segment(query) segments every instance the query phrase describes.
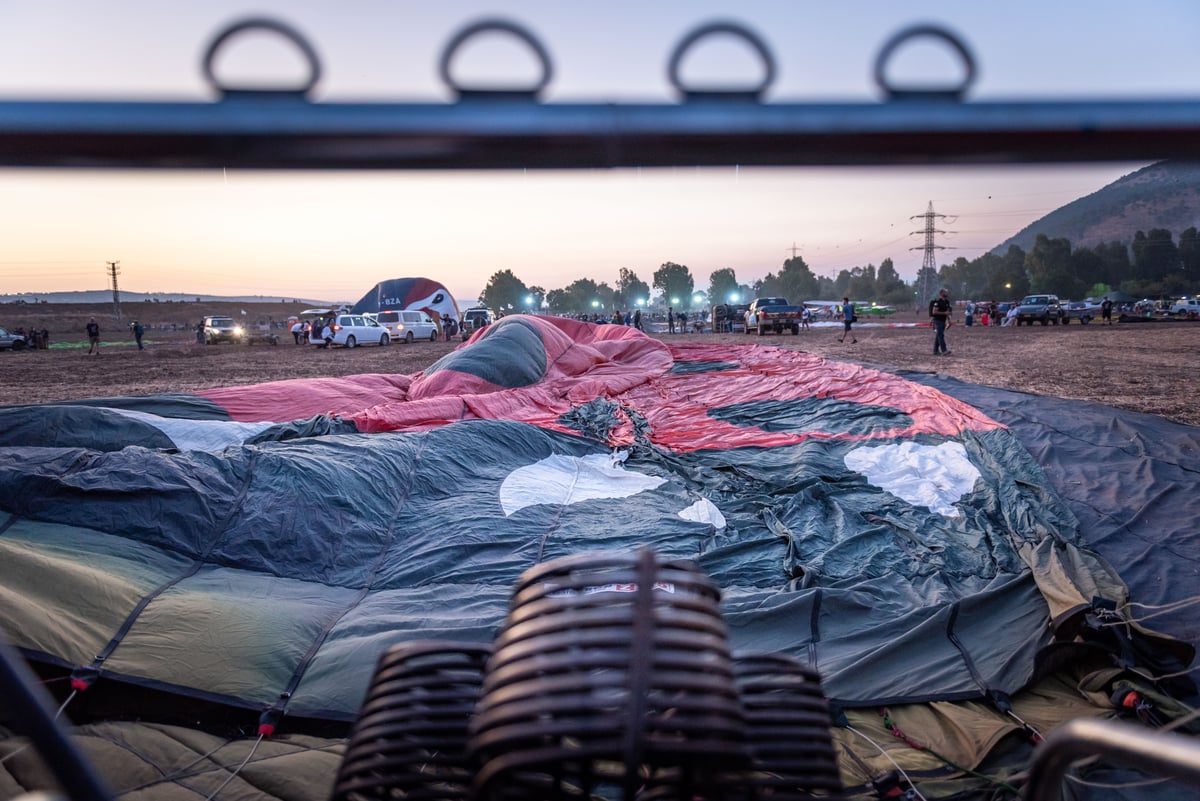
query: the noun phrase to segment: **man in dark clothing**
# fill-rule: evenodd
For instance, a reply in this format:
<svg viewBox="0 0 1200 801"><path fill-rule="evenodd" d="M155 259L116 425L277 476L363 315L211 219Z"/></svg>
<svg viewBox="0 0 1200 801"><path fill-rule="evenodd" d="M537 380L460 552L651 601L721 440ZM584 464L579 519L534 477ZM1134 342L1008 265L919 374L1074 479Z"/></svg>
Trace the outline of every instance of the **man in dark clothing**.
<svg viewBox="0 0 1200 801"><path fill-rule="evenodd" d="M1101 305L1102 318L1102 322L1105 322L1110 325L1112 324L1112 314L1113 302L1107 297L1105 297Z"/></svg>
<svg viewBox="0 0 1200 801"><path fill-rule="evenodd" d="M145 328L139 321L135 320L131 326L136 342L138 350L143 350L143 339Z"/></svg>
<svg viewBox="0 0 1200 801"><path fill-rule="evenodd" d="M944 288L939 291L938 296L930 302L929 313L935 327L935 337L933 355L949 355L945 338L945 332L951 315L952 307L948 297L948 291Z"/></svg>
<svg viewBox="0 0 1200 801"><path fill-rule="evenodd" d="M86 332L89 339L89 355L98 355L100 346L100 329L94 317L89 320L86 326Z"/></svg>
<svg viewBox="0 0 1200 801"><path fill-rule="evenodd" d="M673 334L675 333L675 316L673 311L673 307L669 307L668 310L667 321L668 319L668 333Z"/></svg>

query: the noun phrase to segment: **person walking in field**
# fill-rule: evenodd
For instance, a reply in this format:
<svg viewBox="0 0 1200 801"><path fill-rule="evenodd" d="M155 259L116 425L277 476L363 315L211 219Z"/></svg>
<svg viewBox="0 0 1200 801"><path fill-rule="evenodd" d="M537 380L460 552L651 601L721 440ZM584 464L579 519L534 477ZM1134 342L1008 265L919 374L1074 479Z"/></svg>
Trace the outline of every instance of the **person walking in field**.
<svg viewBox="0 0 1200 801"><path fill-rule="evenodd" d="M851 303L848 298L843 298L841 310L843 321L843 333L837 342L843 342L846 337L851 337L851 344L856 344L857 340L852 331L852 324L856 321L855 306Z"/></svg>
<svg viewBox="0 0 1200 801"><path fill-rule="evenodd" d="M88 355L98 355L100 351L100 331L99 326L94 317L91 317L85 328L89 341L89 348Z"/></svg>
<svg viewBox="0 0 1200 801"><path fill-rule="evenodd" d="M944 288L939 291L938 296L931 301L929 307L929 314L933 321L935 332L935 338L933 352L935 356L949 354L945 338L945 331L950 319L952 307L948 297L948 291Z"/></svg>

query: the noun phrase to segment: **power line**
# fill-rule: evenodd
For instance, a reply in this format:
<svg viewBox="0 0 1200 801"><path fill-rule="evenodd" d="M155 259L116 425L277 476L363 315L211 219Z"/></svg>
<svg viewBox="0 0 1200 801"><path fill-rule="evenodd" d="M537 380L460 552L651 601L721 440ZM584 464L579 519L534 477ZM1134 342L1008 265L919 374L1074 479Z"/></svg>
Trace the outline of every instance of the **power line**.
<svg viewBox="0 0 1200 801"><path fill-rule="evenodd" d="M115 316L118 322L121 318L118 284L117 277L120 271L119 265L119 261L108 261L108 271L111 277L112 290Z"/></svg>
<svg viewBox="0 0 1200 801"><path fill-rule="evenodd" d="M929 200L926 212L922 215L913 215L909 219L923 219L925 224L923 230L912 231L909 235L924 233L924 246L908 248L912 250L924 250L923 264L919 273L921 278L920 297L919 302L923 304L933 296L934 288L930 284L932 278L936 276L937 268L934 252L945 248L935 243L935 234L946 234L946 231L935 228L935 219L944 219L952 222L958 218L934 212L933 203Z"/></svg>

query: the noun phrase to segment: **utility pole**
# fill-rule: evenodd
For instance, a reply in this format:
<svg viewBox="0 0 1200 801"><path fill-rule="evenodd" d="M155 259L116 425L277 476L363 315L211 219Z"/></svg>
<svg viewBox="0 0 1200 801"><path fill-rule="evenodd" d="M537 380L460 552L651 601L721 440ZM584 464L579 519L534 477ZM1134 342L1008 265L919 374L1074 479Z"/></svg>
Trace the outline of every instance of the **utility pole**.
<svg viewBox="0 0 1200 801"><path fill-rule="evenodd" d="M111 279L114 308L114 313L117 320L121 320L120 302L119 297L118 281L117 277L120 271L119 265L119 261L109 261L107 263L109 272Z"/></svg>
<svg viewBox="0 0 1200 801"><path fill-rule="evenodd" d="M935 219L948 219L947 215L935 213L933 208L932 201L928 201L927 211L921 215L912 215L910 219L924 219L924 228L909 233L913 234L924 234L924 244L920 247L913 247L908 250L924 250L924 256L922 266L919 273L918 290L919 295L918 310L932 298L936 291L934 284L937 272L937 266L934 251L946 248L935 244L935 234L945 234L946 231L935 228Z"/></svg>
<svg viewBox="0 0 1200 801"><path fill-rule="evenodd" d="M795 259L797 257L799 249L793 241L791 248L785 249L790 251L792 255L792 259Z"/></svg>

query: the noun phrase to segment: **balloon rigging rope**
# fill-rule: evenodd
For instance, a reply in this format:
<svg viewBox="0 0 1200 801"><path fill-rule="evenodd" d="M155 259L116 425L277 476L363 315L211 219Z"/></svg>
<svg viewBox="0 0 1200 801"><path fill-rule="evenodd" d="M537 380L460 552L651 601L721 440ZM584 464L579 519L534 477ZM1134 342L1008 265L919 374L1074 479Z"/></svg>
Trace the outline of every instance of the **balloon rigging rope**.
<svg viewBox="0 0 1200 801"><path fill-rule="evenodd" d="M916 798L922 801L928 801L917 788L915 783L911 779L906 772L879 743L875 741L866 734L852 726L846 726L845 728L865 740L882 754L893 766L900 774L908 784Z"/></svg>
<svg viewBox="0 0 1200 801"><path fill-rule="evenodd" d="M259 734L254 744L244 759L214 791L205 797L204 801L211 801L218 794L232 781L249 762L264 738L264 734Z"/></svg>
<svg viewBox="0 0 1200 801"><path fill-rule="evenodd" d="M58 720L62 715L68 705L78 692L78 690L72 690L60 706L54 716L54 720ZM12 758L29 748L31 744L27 743L1 758L0 759L0 765Z"/></svg>

